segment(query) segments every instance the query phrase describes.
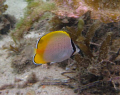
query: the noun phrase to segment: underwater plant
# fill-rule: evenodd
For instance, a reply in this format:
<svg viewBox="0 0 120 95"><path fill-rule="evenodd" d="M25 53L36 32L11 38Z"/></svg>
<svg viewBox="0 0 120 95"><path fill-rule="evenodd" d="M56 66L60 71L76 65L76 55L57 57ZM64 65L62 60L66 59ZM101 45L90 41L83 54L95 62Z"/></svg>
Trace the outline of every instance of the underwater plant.
<svg viewBox="0 0 120 95"><path fill-rule="evenodd" d="M51 26L50 30L55 31L58 29L58 31L61 27L61 30L67 31L75 44L80 48L83 54L83 56L82 56L78 54L73 57L73 60L77 62L75 64L74 62L66 65L67 69L69 68L67 67L71 68L70 71L66 72L63 72L62 75L63 75L70 79L67 83L64 82L60 83L72 88L77 88L75 91L75 92L84 93L84 91L90 87L94 89L95 86L97 85L101 86L97 88L98 92L93 90L88 93L101 93L99 92L100 90L102 94L103 93L102 90L104 88L108 90L104 90L106 94L109 90L114 88L113 93L119 89L116 85L116 83L120 83L119 80L119 75L114 74L117 73L115 72L119 73L119 66L117 62L116 64L117 59L119 61L120 59L118 59L119 53L119 36L118 39L114 40L115 42L112 43L112 40L115 35L114 30L112 33L111 31L105 32L106 30L103 31L106 33L102 34L103 39L102 37L101 39L101 34L95 34L101 32L100 30L103 26L103 22L102 24L99 20L93 20L86 18L87 19L80 17L78 20L76 17L76 19L64 17L60 18L56 16L55 16L49 22L52 27ZM117 53L115 50L114 54L110 54L111 50L111 49L115 49L116 46L117 48ZM84 29L85 27L88 22L90 23L89 27L86 32ZM77 81L78 81L78 88L71 83ZM73 77L69 76L68 77L69 73L74 73L76 76ZM60 67L64 66L65 62L62 62ZM60 85L60 84L59 82L58 84L54 82L50 83L53 84ZM100 84L104 83L104 85L103 86ZM96 35L99 35L97 39ZM43 86L44 84L46 85L48 83L44 83ZM83 32L85 32L86 33L84 35ZM99 42L94 42L92 41L97 41ZM65 18L65 22L63 22L64 20ZM72 21L72 25L71 23L70 21ZM115 44L116 42L117 44L117 45ZM112 86L110 85L113 84Z"/></svg>
<svg viewBox="0 0 120 95"><path fill-rule="evenodd" d="M5 4L3 3L7 0L0 0L0 14L1 16L3 12L4 13L7 9L9 7Z"/></svg>
<svg viewBox="0 0 120 95"><path fill-rule="evenodd" d="M111 55L109 53L111 49L110 50L112 38L113 33L112 32L108 32L105 37L101 44L99 44L91 43L92 40L94 35L95 35L95 31L100 27L101 23L99 21L95 21L90 27L87 32L85 38L82 38L85 36L80 37L80 36L77 37L76 35L76 43L80 48L83 52L85 56L83 57L82 57L79 55L75 55L75 57L74 59L77 63L76 69L78 73L78 84L79 82L78 91L79 93L84 92L84 90L89 88L90 87L94 87L94 86L99 84L100 83L106 83L110 82L112 83L115 90L115 91L120 89L116 85L116 83L119 83L119 75L114 74L117 73L115 72L119 73L119 69L118 71L119 66L116 62L117 59L115 59L119 56L120 48L117 48L118 50L115 54ZM91 47L93 45L94 49L97 45L97 50L98 51L94 52ZM79 23L81 23L81 19L80 21ZM109 88L110 90L110 86L108 86ZM81 80L84 79L84 81ZM115 48L114 45L113 47ZM78 25L79 28L79 24ZM79 31L78 29L77 31Z"/></svg>
<svg viewBox="0 0 120 95"><path fill-rule="evenodd" d="M50 11L55 9L57 7L53 4L55 3L47 2L43 2L42 0L38 1L40 0L35 1L31 0L27 0L28 4L28 6L27 6L25 14L23 18L21 18L21 20L16 24L16 28L12 31L11 32L11 36L13 39L15 43L19 43L22 38L23 38L24 34L28 33L28 31L30 31L32 26L34 23L39 21L42 17L43 15L44 17L44 14L48 12L49 13Z"/></svg>

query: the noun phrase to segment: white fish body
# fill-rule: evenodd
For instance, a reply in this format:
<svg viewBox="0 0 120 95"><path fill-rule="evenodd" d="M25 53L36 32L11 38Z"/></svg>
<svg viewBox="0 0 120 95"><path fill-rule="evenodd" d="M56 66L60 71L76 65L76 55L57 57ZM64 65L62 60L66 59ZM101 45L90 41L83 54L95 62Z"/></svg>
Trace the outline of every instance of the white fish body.
<svg viewBox="0 0 120 95"><path fill-rule="evenodd" d="M35 55L34 58L33 62L36 64L43 64L51 62L61 62L71 57L71 56L76 52L74 51L79 52L80 48L79 50L77 47L72 41L69 35L70 34L65 33L67 32L61 31L53 31L55 32L51 32L47 34L41 38L40 39L37 44L36 46L37 50Z"/></svg>

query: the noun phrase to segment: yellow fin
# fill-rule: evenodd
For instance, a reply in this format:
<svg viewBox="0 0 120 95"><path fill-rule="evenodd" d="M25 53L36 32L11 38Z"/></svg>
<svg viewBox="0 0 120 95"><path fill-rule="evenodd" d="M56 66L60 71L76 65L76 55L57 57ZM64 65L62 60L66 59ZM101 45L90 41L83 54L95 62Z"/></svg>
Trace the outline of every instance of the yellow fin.
<svg viewBox="0 0 120 95"><path fill-rule="evenodd" d="M33 59L34 64L42 64L49 63L45 61L40 54L35 54L34 57L34 61Z"/></svg>

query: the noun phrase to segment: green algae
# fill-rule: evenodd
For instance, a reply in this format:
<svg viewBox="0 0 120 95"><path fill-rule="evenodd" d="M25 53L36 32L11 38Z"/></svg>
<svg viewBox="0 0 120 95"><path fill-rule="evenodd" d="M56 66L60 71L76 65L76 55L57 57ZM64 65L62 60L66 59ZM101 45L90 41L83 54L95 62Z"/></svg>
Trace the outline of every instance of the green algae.
<svg viewBox="0 0 120 95"><path fill-rule="evenodd" d="M3 3L7 0L1 0L0 3L0 15L2 15L2 13L3 13L7 10L8 6L9 5Z"/></svg>
<svg viewBox="0 0 120 95"><path fill-rule="evenodd" d="M32 1L28 4L24 17L22 18L21 19L16 25L15 31L14 29L12 33L11 31L12 38L14 35L14 38L12 39L16 40L20 41L20 39L22 39L24 34L28 32L31 28L34 23L40 20L40 19L45 13L50 11L56 9L55 7L56 7L54 3L48 2L45 3L41 1L37 1L33 2ZM16 42L18 41L14 41Z"/></svg>

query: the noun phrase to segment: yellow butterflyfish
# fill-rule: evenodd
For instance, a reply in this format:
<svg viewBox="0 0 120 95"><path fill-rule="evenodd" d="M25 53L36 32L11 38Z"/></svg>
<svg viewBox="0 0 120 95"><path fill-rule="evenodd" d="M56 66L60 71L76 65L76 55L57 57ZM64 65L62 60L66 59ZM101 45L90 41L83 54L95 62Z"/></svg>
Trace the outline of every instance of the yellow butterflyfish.
<svg viewBox="0 0 120 95"><path fill-rule="evenodd" d="M36 45L35 54L33 58L34 65L35 64L43 64L48 63L61 62L65 60L70 58L75 52L79 52L80 50L73 42L70 37L68 33L64 31L53 31L55 32L51 32L41 37L38 41Z"/></svg>

